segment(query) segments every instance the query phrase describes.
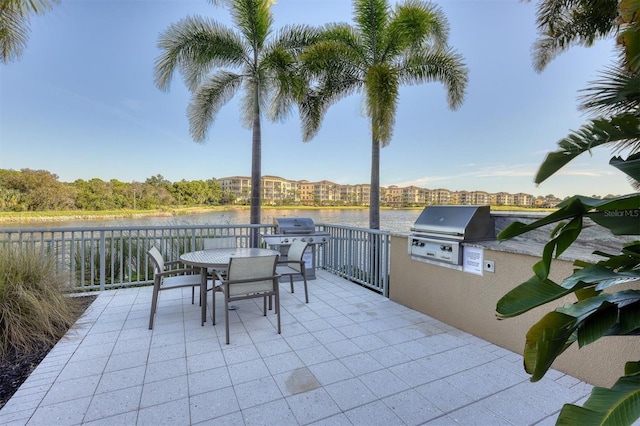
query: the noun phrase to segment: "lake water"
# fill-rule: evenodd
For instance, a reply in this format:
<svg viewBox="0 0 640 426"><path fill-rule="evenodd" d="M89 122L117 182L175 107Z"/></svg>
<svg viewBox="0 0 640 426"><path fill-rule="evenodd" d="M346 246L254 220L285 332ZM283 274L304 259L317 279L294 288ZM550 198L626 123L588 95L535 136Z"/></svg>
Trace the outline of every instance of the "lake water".
<svg viewBox="0 0 640 426"><path fill-rule="evenodd" d="M225 225L248 224L250 220L250 211L243 209L226 211L187 215L154 217L83 220L64 220L48 222L28 222L22 223L16 222L0 224L0 228L40 228L65 227L135 226L191 225L209 224L214 225ZM261 213L261 222L265 224L272 224L275 217L309 217L317 224L322 223L364 228L368 228L369 216L368 209L347 210L335 209L318 210L294 209L280 210L263 209ZM408 232L421 212L420 209L414 210L380 210L380 228L387 231L398 232Z"/></svg>

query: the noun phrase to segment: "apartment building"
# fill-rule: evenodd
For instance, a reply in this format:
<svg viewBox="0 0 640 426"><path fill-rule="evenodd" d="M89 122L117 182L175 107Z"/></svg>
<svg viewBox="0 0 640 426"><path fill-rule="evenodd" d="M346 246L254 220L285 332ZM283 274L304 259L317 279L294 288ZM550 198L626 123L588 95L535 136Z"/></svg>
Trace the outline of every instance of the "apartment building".
<svg viewBox="0 0 640 426"><path fill-rule="evenodd" d="M342 185L326 180L316 182L288 180L278 176L262 176L262 199L264 205L279 205L283 204L300 205L324 205L328 206L351 205L365 206L369 205L370 195L370 185L366 184L348 185ZM392 185L388 187L380 187L380 200L382 205L397 207L446 204L473 205L497 205L532 206L536 205L553 206L560 201L551 195L541 199L525 193L512 194L501 192L492 194L482 191L452 191L442 188L433 190L414 186L402 187ZM237 204L248 204L250 197L251 182L249 177L239 176L233 176L219 179L225 199Z"/></svg>

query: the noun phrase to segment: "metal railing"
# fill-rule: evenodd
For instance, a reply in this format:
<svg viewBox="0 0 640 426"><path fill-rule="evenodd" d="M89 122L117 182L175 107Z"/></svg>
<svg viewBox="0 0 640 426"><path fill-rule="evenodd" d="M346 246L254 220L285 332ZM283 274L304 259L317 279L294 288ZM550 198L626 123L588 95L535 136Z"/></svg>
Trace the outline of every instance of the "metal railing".
<svg viewBox="0 0 640 426"><path fill-rule="evenodd" d="M249 247L252 233L263 234L273 232L273 225L179 225L179 226L103 227L0 229L0 244L35 250L45 255L52 255L56 261L56 267L69 277L70 286L73 291L85 291L102 290L140 285L147 285L153 282L153 267L145 253L153 244L162 252L166 259L177 259L182 253L202 249L204 238L235 237L238 247ZM390 237L388 232L323 224L318 224L317 229L331 233L330 242L316 246L316 266L388 296L389 246ZM260 239L261 246L267 245Z"/></svg>
<svg viewBox="0 0 640 426"><path fill-rule="evenodd" d="M390 257L390 232L325 224L319 224L318 229L329 232L331 236L330 242L324 247L323 256L320 263L325 270L367 287L388 297Z"/></svg>

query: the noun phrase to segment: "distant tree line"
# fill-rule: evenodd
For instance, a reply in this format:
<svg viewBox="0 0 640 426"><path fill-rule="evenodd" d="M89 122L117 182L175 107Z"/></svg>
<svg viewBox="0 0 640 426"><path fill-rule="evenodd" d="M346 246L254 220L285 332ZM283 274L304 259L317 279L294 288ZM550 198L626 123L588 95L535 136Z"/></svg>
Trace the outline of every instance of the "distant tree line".
<svg viewBox="0 0 640 426"><path fill-rule="evenodd" d="M0 211L10 211L14 212L31 211L87 210L94 211L134 209L139 210L148 210L171 206L187 207L220 205L222 197L221 185L214 179L189 181L170 182L161 175L152 176L143 182L123 182L116 179L105 181L98 178L87 180L79 179L71 183L60 182L57 175L44 170L23 169L19 171L14 170L0 169Z"/></svg>

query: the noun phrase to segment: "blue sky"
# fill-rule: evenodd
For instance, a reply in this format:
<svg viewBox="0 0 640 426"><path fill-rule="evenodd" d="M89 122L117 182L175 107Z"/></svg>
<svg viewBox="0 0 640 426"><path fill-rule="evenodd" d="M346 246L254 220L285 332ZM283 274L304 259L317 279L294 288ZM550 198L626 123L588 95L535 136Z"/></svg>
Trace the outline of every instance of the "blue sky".
<svg viewBox="0 0 640 426"><path fill-rule="evenodd" d="M205 179L250 174L251 132L240 125L238 103L234 100L225 106L217 117L205 143L197 144L189 136L186 110L190 96L178 75L167 94L153 86L153 62L158 55L157 40L161 30L189 15L209 16L231 26L227 11L204 0L64 0L49 13L33 19L28 48L18 61L0 67L0 168L18 170L24 168L49 170L65 182L96 177L106 180L141 181L158 174L171 181ZM623 175L607 164L612 152L604 148L582 156L537 188L532 179L546 153L556 149L556 142L586 122L588 117L577 109L579 92L614 60L613 41L600 42L590 49L575 47L555 59L541 75L532 70L531 49L536 38L535 1L529 3L512 0L436 0L451 24L450 44L463 56L470 71L465 103L455 112L448 109L443 86L438 82L401 89L393 140L381 153L381 185L416 186L433 189L500 191L562 196L620 194L633 192ZM344 185L370 182L370 138L367 118L362 115L362 97L355 95L331 107L317 136L309 143L302 142L298 115L294 112L285 123L263 123L262 175L277 175L289 179L315 181L325 179ZM278 0L273 9L276 27L292 23L319 25L331 22L352 22L352 3L347 0Z"/></svg>

